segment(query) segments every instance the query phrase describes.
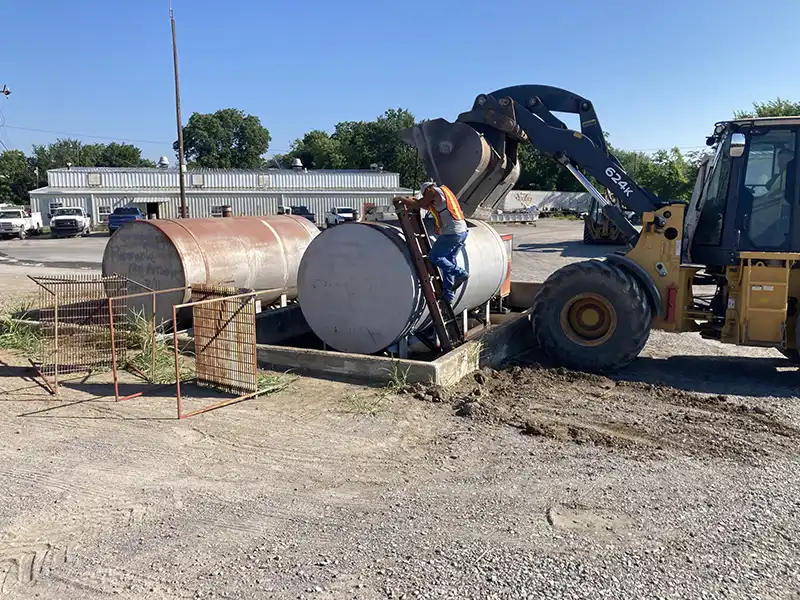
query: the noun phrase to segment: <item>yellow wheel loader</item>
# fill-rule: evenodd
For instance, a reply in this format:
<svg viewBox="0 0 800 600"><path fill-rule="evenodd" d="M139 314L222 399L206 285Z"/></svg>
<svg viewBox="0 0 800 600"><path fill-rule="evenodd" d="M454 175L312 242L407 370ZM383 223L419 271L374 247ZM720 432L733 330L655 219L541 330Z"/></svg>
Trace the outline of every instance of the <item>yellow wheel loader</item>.
<svg viewBox="0 0 800 600"><path fill-rule="evenodd" d="M543 283L532 308L531 319L536 340L545 353L565 367L595 372L619 369L635 359L647 341L651 328L677 332L699 332L703 337L731 344L774 348L797 360L800 335L797 319L800 290L800 189L798 185L800 117L740 119L718 122L706 143L713 150L702 164L689 204L662 200L637 184L609 151L593 103L577 94L549 86L521 85L477 96L471 110L460 115L453 123L440 119L425 122L400 133L405 141L418 149L430 177L455 191L466 217L487 219L519 177L518 147L528 142L570 171L600 206L606 218L618 229L626 246L602 259L574 263L557 270ZM571 130L554 113L578 114L582 131ZM612 203L595 189L584 171L616 197L620 204ZM622 209L641 217L641 232L634 227Z"/></svg>

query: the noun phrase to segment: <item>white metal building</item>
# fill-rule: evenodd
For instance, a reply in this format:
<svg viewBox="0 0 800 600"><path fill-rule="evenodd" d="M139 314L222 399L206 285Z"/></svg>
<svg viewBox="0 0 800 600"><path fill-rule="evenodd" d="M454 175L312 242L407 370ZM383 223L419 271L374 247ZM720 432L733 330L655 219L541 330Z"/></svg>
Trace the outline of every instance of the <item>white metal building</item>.
<svg viewBox="0 0 800 600"><path fill-rule="evenodd" d="M536 206L539 210L558 209L556 210L569 209L584 212L589 210L591 202L591 195L586 192L537 191L511 190L505 198L502 207L504 211L525 210L532 206Z"/></svg>
<svg viewBox="0 0 800 600"><path fill-rule="evenodd" d="M316 215L317 224L323 226L326 212L335 206L348 206L361 211L365 206L390 204L394 195L408 195L412 191L399 187L399 174L374 170L252 170L199 169L187 171L185 179L188 214L190 218L221 216L222 206L231 205L234 215L276 215L279 206L304 206ZM134 205L147 215L154 215L158 218L176 218L180 216L179 170L175 169L143 168L70 167L47 171L48 186L30 192L31 209L42 213L45 224L49 224L48 214L58 206L82 206L91 217L93 224L104 223L116 207Z"/></svg>

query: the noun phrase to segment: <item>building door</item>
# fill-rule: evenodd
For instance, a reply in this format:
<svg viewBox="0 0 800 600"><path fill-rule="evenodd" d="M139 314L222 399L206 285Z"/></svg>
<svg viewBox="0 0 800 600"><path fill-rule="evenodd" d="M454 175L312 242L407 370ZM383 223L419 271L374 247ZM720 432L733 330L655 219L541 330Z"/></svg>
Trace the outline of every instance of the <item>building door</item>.
<svg viewBox="0 0 800 600"><path fill-rule="evenodd" d="M159 219L160 217L159 211L160 207L160 203L156 202L147 202L146 205L146 216L148 219L152 218Z"/></svg>

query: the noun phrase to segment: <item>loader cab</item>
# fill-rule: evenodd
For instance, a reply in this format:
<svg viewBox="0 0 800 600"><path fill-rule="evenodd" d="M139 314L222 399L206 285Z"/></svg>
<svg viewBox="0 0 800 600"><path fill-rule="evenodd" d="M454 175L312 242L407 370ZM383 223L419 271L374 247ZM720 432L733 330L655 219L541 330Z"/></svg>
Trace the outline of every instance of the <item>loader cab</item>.
<svg viewBox="0 0 800 600"><path fill-rule="evenodd" d="M695 230L686 232L692 243L691 257L693 262L709 265L725 266L736 263L738 251L800 252L800 159L800 117L745 119L717 124L712 140L715 154L708 164L699 196L687 210L699 212Z"/></svg>

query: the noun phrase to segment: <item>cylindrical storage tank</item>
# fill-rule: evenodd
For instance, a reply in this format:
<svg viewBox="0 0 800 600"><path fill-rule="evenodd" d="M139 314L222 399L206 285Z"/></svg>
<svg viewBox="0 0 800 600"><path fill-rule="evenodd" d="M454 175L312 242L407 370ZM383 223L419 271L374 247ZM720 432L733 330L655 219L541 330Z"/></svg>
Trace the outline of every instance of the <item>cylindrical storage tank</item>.
<svg viewBox="0 0 800 600"><path fill-rule="evenodd" d="M187 219L137 220L124 225L111 236L106 246L102 263L102 275L118 274L154 290L180 288L198 283L223 285L257 290L278 289L273 295L261 297L263 303L270 302L285 292L290 300L296 297L297 275L301 259L309 244L319 233L317 227L305 218L287 215L273 216ZM190 301L190 291L179 291L157 295L156 318L158 322L172 319L172 305ZM141 301L148 317L152 313L150 301ZM139 293L139 286L129 286L128 293Z"/></svg>
<svg viewBox="0 0 800 600"><path fill-rule="evenodd" d="M380 352L403 338L427 327L431 323L428 309L401 228L383 223L366 222L362 223L346 223L342 226L327 229L312 241L302 259L298 274L298 299L304 316L313 332L329 346L339 351L366 354ZM499 292L506 275L508 257L506 248L499 234L485 222L468 219L469 232L464 248L457 257L457 263L471 274L468 282L456 291L455 314L478 307Z"/></svg>

